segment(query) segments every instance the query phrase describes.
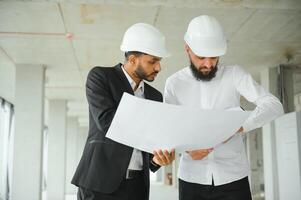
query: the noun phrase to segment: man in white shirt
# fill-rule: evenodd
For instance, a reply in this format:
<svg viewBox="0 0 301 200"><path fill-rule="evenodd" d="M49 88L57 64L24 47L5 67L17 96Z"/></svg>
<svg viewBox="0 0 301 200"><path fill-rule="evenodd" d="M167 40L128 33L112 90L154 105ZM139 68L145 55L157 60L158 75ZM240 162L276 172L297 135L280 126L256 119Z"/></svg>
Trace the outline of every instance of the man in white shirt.
<svg viewBox="0 0 301 200"><path fill-rule="evenodd" d="M247 120L233 136L223 143L209 149L204 149L188 151L181 156L178 175L179 179L179 200L215 200L219 199L244 200L252 199L248 179L249 167L242 139L242 135L249 131L259 127L274 119L283 113L283 109L281 104L277 98L272 95L254 81L252 77L240 67L235 65L231 66L224 66L219 63L219 57L225 54L227 48L226 39L219 23L214 17L204 15L195 18L191 20L184 38L185 42L185 49L190 61L190 66L178 71L167 79L165 89L164 97L166 103L181 105L195 106L204 109L228 109L240 106L240 97L243 96L249 101L255 103L256 107ZM199 130L200 134L203 130Z"/></svg>

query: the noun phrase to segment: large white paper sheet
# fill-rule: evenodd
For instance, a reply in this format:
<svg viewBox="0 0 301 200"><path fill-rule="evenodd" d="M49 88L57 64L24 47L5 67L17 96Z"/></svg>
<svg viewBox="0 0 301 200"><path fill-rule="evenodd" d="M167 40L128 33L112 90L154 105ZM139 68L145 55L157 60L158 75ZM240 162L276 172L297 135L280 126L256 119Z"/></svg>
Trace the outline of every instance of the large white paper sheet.
<svg viewBox="0 0 301 200"><path fill-rule="evenodd" d="M226 110L204 110L192 107L180 106L162 103L144 99L138 98L129 94L124 93L111 125L105 136L115 141L137 149L151 153L155 150L161 149L165 149L169 150L175 148L179 153L187 150L204 149L214 147L227 139L237 131L249 115L249 112L234 110L224 111Z"/></svg>

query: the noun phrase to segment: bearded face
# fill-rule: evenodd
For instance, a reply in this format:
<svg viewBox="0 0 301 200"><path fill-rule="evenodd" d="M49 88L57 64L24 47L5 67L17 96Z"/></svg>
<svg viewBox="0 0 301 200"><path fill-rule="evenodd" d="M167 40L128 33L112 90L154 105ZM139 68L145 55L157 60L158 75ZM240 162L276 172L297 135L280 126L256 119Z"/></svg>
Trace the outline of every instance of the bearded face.
<svg viewBox="0 0 301 200"><path fill-rule="evenodd" d="M207 67L201 66L198 67L194 65L192 61L190 59L190 68L194 77L198 80L209 81L215 77L218 67L217 68L218 63L217 61L216 65L212 66L208 69Z"/></svg>

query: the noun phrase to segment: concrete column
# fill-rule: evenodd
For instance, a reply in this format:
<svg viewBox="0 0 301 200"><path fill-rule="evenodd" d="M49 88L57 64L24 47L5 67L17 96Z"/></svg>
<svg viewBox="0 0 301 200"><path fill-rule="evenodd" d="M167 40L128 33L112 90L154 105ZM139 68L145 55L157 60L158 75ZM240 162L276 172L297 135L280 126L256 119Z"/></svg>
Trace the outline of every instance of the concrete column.
<svg viewBox="0 0 301 200"><path fill-rule="evenodd" d="M156 181L162 183L163 183L162 176L163 176L162 173L162 169L161 168L157 171L156 171L155 175L156 173Z"/></svg>
<svg viewBox="0 0 301 200"><path fill-rule="evenodd" d="M80 160L81 159L85 144L87 139L88 133L88 128L84 127L81 127L80 129L79 127L79 131L77 137L77 148L76 146L77 154L77 166Z"/></svg>
<svg viewBox="0 0 301 200"><path fill-rule="evenodd" d="M65 183L66 175L65 171L66 167L66 100L50 100L49 103L48 141L48 160L47 165L48 163L47 172L47 200L65 200Z"/></svg>
<svg viewBox="0 0 301 200"><path fill-rule="evenodd" d="M178 187L178 180L177 176L179 165L180 157L179 153L176 152L175 159L173 163L172 164L172 186L176 188Z"/></svg>
<svg viewBox="0 0 301 200"><path fill-rule="evenodd" d="M297 111L301 111L301 93L297 94L296 94L294 98L295 110ZM301 86L300 87L301 89Z"/></svg>
<svg viewBox="0 0 301 200"><path fill-rule="evenodd" d="M282 99L284 110L285 113L292 112L295 110L294 103L294 73L296 73L292 67L293 66L285 65L280 65L280 73L281 71L280 78L280 83L282 87L281 89Z"/></svg>
<svg viewBox="0 0 301 200"><path fill-rule="evenodd" d="M75 170L77 166L77 152L76 147L77 143L78 127L78 123L77 118L73 117L67 119L67 128L66 155L66 190L65 194L76 194L76 188L75 186L71 184L71 180L74 174Z"/></svg>
<svg viewBox="0 0 301 200"><path fill-rule="evenodd" d="M278 171L279 195L279 200L286 200L290 199L294 200L301 199L301 112L292 112L282 116L275 120L275 130L277 151Z"/></svg>
<svg viewBox="0 0 301 200"><path fill-rule="evenodd" d="M263 156L264 174L265 196L265 200L279 200L278 184L277 165L276 148L275 127L274 121L262 127ZM275 96L279 97L278 92L278 68L269 68L261 71L261 85L267 90Z"/></svg>
<svg viewBox="0 0 301 200"><path fill-rule="evenodd" d="M264 192L262 187L264 183L263 176L263 159L262 138L262 130L260 129L256 129L249 132L246 136L246 147L248 159L250 163L250 167L251 171L249 178L252 194L254 199L258 198L259 199L262 195L263 191Z"/></svg>
<svg viewBox="0 0 301 200"><path fill-rule="evenodd" d="M42 161L42 141L43 123L44 95L44 77L45 71L43 66L39 65L21 64L16 64L16 83L15 106L15 124L13 158L13 170L11 194L11 199L16 200L22 200L26 199L35 200L41 200Z"/></svg>
<svg viewBox="0 0 301 200"><path fill-rule="evenodd" d="M172 185L173 180L172 179L172 165L169 165L162 167L163 183L166 185Z"/></svg>

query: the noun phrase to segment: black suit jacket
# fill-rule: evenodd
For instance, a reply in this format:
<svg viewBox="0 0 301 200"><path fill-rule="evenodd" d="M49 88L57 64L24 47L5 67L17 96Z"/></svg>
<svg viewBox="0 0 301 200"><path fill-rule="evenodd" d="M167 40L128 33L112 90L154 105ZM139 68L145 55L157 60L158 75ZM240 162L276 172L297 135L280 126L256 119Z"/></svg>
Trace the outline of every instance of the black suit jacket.
<svg viewBox="0 0 301 200"><path fill-rule="evenodd" d="M94 67L88 74L86 85L86 93L89 106L89 132L83 154L72 181L74 185L95 191L105 193L111 193L117 190L121 182L124 178L132 155L133 148L116 142L106 137L105 136L110 125L122 96L124 92L126 92L133 95L133 91L121 67L121 63L113 67ZM149 190L149 169L156 171L159 167L150 163L153 155L143 152L143 163L145 184L148 192ZM145 83L144 93L145 98L148 99L162 102L162 94L151 86Z"/></svg>

